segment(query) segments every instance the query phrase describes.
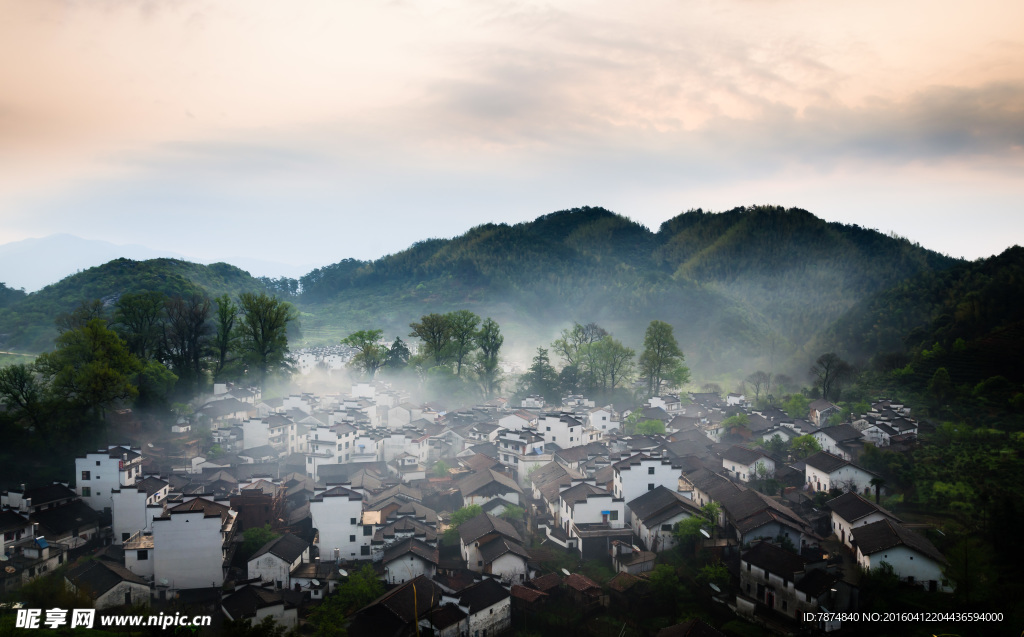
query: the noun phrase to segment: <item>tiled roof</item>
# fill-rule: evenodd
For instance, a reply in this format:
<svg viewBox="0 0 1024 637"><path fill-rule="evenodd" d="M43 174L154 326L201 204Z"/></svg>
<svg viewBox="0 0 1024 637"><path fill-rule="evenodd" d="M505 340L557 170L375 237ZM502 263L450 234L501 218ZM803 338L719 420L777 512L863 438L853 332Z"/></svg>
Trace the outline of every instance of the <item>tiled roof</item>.
<svg viewBox="0 0 1024 637"><path fill-rule="evenodd" d="M499 518L484 513L465 522L458 527L460 537L464 543L468 544L490 533L495 532L510 538L518 542L522 542L522 538L511 524Z"/></svg>
<svg viewBox="0 0 1024 637"><path fill-rule="evenodd" d="M280 558L288 564L292 563L299 559L305 551L309 548L309 544L300 538L289 533L268 542L259 549L249 560L250 562L268 553Z"/></svg>
<svg viewBox="0 0 1024 637"><path fill-rule="evenodd" d="M865 555L872 555L893 547L902 545L912 549L941 563L946 563L946 560L934 545L923 536L906 529L900 524L889 519L885 519L874 523L853 528L851 532L856 543L859 551Z"/></svg>

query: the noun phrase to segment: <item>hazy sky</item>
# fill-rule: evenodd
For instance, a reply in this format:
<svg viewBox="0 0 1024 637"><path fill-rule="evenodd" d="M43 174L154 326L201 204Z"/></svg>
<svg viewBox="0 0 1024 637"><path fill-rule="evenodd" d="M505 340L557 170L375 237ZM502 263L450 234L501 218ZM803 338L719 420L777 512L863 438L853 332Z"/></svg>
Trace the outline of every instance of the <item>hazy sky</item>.
<svg viewBox="0 0 1024 637"><path fill-rule="evenodd" d="M822 217L896 232L944 253L976 259L1024 242L1024 7L1020 0L938 1L684 0L629 3L604 1L523 2L272 0L0 0L0 243L61 232L119 243L136 243L206 259L237 253L283 262L328 264L346 257L375 258L431 236L453 236L485 221L517 222L563 208L601 205L653 227L688 208L721 209L760 203L803 207Z"/></svg>

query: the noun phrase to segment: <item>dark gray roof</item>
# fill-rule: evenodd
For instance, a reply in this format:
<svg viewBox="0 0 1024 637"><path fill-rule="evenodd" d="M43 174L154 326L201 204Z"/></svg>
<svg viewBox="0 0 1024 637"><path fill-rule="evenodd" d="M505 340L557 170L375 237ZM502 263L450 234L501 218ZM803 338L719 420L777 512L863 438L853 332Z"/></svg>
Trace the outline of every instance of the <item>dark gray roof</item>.
<svg viewBox="0 0 1024 637"><path fill-rule="evenodd" d="M874 523L854 528L851 532L859 550L865 555L871 555L902 544L941 563L946 563L945 558L932 543L922 536L906 529L900 524L889 519L885 519Z"/></svg>
<svg viewBox="0 0 1024 637"><path fill-rule="evenodd" d="M734 445L723 455L723 459L732 462L736 462L745 465L750 465L754 463L758 460L767 456L764 453L739 446Z"/></svg>
<svg viewBox="0 0 1024 637"><path fill-rule="evenodd" d="M633 515L646 523L653 518L661 518L666 512L671 517L678 513L698 514L701 510L695 503L663 486L659 485L654 489L643 494L627 504Z"/></svg>
<svg viewBox="0 0 1024 637"><path fill-rule="evenodd" d="M492 469L485 469L459 480L457 487L464 497L476 494L491 496L504 494L512 492L521 494L522 490L512 479L503 474Z"/></svg>
<svg viewBox="0 0 1024 637"><path fill-rule="evenodd" d="M460 605L469 607L471 614L476 614L510 597L510 592L503 587L499 582L492 578L484 578L483 580L463 590L459 596Z"/></svg>
<svg viewBox="0 0 1024 637"><path fill-rule="evenodd" d="M280 537L270 541L258 550L249 560L250 562L260 557L265 554L269 553L278 557L290 564L299 559L305 551L309 548L309 544L297 536L290 534L285 534Z"/></svg>
<svg viewBox="0 0 1024 637"><path fill-rule="evenodd" d="M519 542L513 541L505 537L499 537L480 546L480 551L483 561L487 564L491 563L507 553L512 553L519 556L528 561L530 556L526 549Z"/></svg>
<svg viewBox="0 0 1024 637"><path fill-rule="evenodd" d="M818 431L837 442L847 442L857 440L863 437L861 432L848 424L845 423L821 429Z"/></svg>
<svg viewBox="0 0 1024 637"><path fill-rule="evenodd" d="M760 542L742 555L742 559L755 567L765 569L771 573L786 579L795 580L794 574L806 570L806 561L800 556L768 542Z"/></svg>
<svg viewBox="0 0 1024 637"><path fill-rule="evenodd" d="M827 452L821 451L805 459L804 463L809 466L829 474L851 463L843 458Z"/></svg>
<svg viewBox="0 0 1024 637"><path fill-rule="evenodd" d="M222 601L222 605L225 611L235 620L254 617L259 609L279 605L284 605L285 601L280 591L251 585L247 585L225 597Z"/></svg>
<svg viewBox="0 0 1024 637"><path fill-rule="evenodd" d="M415 538L410 538L395 544L387 548L383 555L383 563L386 564L407 554L411 553L422 558L435 565L439 564L439 551L437 547L433 547Z"/></svg>
<svg viewBox="0 0 1024 637"><path fill-rule="evenodd" d="M849 522L855 522L876 512L882 513L896 520L899 520L889 512L857 494L850 492L828 501L825 505L838 515Z"/></svg>
<svg viewBox="0 0 1024 637"><path fill-rule="evenodd" d="M26 528L31 524L27 518L12 510L4 510L0 512L0 533L4 533Z"/></svg>
<svg viewBox="0 0 1024 637"><path fill-rule="evenodd" d="M69 570L66 576L77 588L86 590L94 600L98 598L119 584L125 581L148 586L147 582L141 577L133 573L124 567L106 560L91 560Z"/></svg>
<svg viewBox="0 0 1024 637"><path fill-rule="evenodd" d="M85 503L79 500L75 500L66 504L48 509L37 511L31 515L31 519L47 530L59 535L78 529L85 529L97 524L100 516Z"/></svg>
<svg viewBox="0 0 1024 637"><path fill-rule="evenodd" d="M522 542L522 538L511 524L499 518L484 513L465 522L458 527L459 534L464 543L468 544L490 533L494 532L505 536L518 542Z"/></svg>

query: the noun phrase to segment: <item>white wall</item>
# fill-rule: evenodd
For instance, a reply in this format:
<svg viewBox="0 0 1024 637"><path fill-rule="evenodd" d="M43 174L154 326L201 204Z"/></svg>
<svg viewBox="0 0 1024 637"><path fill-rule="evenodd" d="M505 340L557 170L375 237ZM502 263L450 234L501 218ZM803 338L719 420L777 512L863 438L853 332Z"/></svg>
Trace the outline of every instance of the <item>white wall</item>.
<svg viewBox="0 0 1024 637"><path fill-rule="evenodd" d="M876 569L883 561L892 565L895 572L903 581L912 576L916 583L928 586L928 582L932 580L938 582L938 589L949 593L953 588L942 586L943 575L941 566L933 560L918 552L901 545L867 556L857 551L858 564L865 569Z"/></svg>
<svg viewBox="0 0 1024 637"><path fill-rule="evenodd" d="M154 550L151 555L154 559L154 576L158 584L165 578L173 589L199 588L223 585L223 543L220 516L205 517L204 511L172 512L167 519L158 519L153 521Z"/></svg>
<svg viewBox="0 0 1024 637"><path fill-rule="evenodd" d="M435 573L435 566L422 558L412 553L408 553L390 562L385 565L385 581L394 584L400 584L411 580L418 576L423 575L431 578Z"/></svg>
<svg viewBox="0 0 1024 637"><path fill-rule="evenodd" d="M151 519L147 510L147 494L133 487L126 487L111 495L113 544L121 545L123 541L123 534L127 533L129 536L139 531L150 529Z"/></svg>
<svg viewBox="0 0 1024 637"><path fill-rule="evenodd" d="M310 511L312 519L312 526L319 531L319 541L320 557L322 562L332 562L334 558L334 548L340 549L340 556L342 560L361 559L371 560L370 554L363 555L361 546L369 547L372 536L364 536L361 522L362 508L362 500L341 496L327 496L320 502L310 500Z"/></svg>

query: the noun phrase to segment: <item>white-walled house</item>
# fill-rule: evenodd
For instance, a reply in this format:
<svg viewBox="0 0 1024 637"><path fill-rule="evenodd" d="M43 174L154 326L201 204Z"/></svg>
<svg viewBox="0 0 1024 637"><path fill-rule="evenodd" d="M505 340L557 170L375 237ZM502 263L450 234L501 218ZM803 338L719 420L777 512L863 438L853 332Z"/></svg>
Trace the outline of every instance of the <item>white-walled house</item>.
<svg viewBox="0 0 1024 637"><path fill-rule="evenodd" d="M66 587L74 592L82 591L92 599L94 608L99 610L123 606L150 605L150 588L147 582L121 565L106 560L96 559L81 564L70 569L65 576Z"/></svg>
<svg viewBox="0 0 1024 637"><path fill-rule="evenodd" d="M458 526L461 554L470 570L500 576L503 580L521 583L527 579L529 554L522 545L522 538L511 524L503 520L484 513Z"/></svg>
<svg viewBox="0 0 1024 637"><path fill-rule="evenodd" d="M865 570L878 569L883 562L890 564L902 581L922 586L930 591L952 592L952 588L948 582L944 582L943 567L947 562L940 552L924 537L904 528L898 523L890 519L884 519L867 525L854 528L852 532L856 546L856 557L858 565Z"/></svg>
<svg viewBox="0 0 1024 637"><path fill-rule="evenodd" d="M435 575L439 561L439 551L436 546L432 546L415 538L409 538L387 548L383 553L382 564L384 571L384 581L390 584L401 584L421 576L431 578Z"/></svg>
<svg viewBox="0 0 1024 637"><path fill-rule="evenodd" d="M821 451L805 459L805 482L816 491L829 491L833 489L856 492L866 495L870 495L873 489L871 482L877 475L852 463L841 457L827 452Z"/></svg>
<svg viewBox="0 0 1024 637"><path fill-rule="evenodd" d="M854 549L852 532L854 528L867 525L886 519L890 519L898 523L903 522L889 512L857 494L850 492L828 501L826 505L831 511L831 520L832 530L847 547Z"/></svg>
<svg viewBox="0 0 1024 637"><path fill-rule="evenodd" d="M734 445L724 453L722 462L723 467L730 476L743 482L748 482L760 479L773 477L775 472L775 461L762 452Z"/></svg>
<svg viewBox="0 0 1024 637"><path fill-rule="evenodd" d="M224 561L235 532L235 513L225 504L199 497L186 496L186 501L168 510L164 515L153 520L153 542L154 576L157 586L173 590L222 586L224 581L225 569Z"/></svg>
<svg viewBox="0 0 1024 637"><path fill-rule="evenodd" d="M659 552L673 548L678 543L674 533L675 524L693 516L701 517L702 510L692 500L663 486L659 486L652 490L625 504L631 513L633 533L640 539L644 547L653 552Z"/></svg>
<svg viewBox="0 0 1024 637"><path fill-rule="evenodd" d="M329 485L326 489L318 487L309 502L312 525L318 532L318 540L317 544L322 562L345 560L371 559L370 545L372 537L372 526L363 527L362 523L363 495L343 485Z"/></svg>
<svg viewBox="0 0 1024 637"><path fill-rule="evenodd" d="M279 589L284 588L291 589L290 572L304 562L309 562L309 544L297 536L287 533L266 544L250 557L247 564L247 575L250 580L258 578L264 583L268 583Z"/></svg>
<svg viewBox="0 0 1024 637"><path fill-rule="evenodd" d="M678 482L681 471L673 466L670 459L657 456L651 456L644 454L637 454L612 465L614 470L613 492L614 496L628 502L649 491L653 491L659 485L675 491L678 487Z"/></svg>
<svg viewBox="0 0 1024 637"><path fill-rule="evenodd" d="M76 482L75 490L84 502L98 512L112 507L111 491L126 486L133 486L137 480L142 478L142 457L141 450L120 446L111 446L106 450L88 454L75 460Z"/></svg>
<svg viewBox="0 0 1024 637"><path fill-rule="evenodd" d="M584 425L578 420L570 416L562 414L548 414L538 421L537 434L543 438L546 443L553 443L564 449L586 444L583 433Z"/></svg>

